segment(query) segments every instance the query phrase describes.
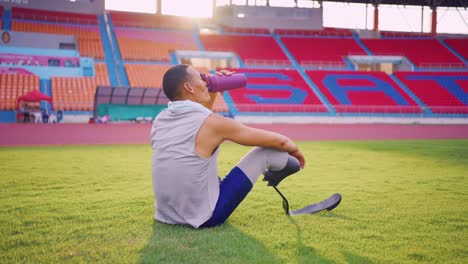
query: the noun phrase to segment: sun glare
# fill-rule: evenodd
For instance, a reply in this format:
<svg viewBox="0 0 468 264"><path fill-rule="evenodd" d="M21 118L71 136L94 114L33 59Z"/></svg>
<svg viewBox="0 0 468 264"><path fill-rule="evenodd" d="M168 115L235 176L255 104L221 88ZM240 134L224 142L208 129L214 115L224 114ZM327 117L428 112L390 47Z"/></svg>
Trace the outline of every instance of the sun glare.
<svg viewBox="0 0 468 264"><path fill-rule="evenodd" d="M130 12L151 13L156 13L156 4L155 0L138 0L138 4L136 4L132 1L124 0L105 0L105 8L108 10L128 11Z"/></svg>
<svg viewBox="0 0 468 264"><path fill-rule="evenodd" d="M182 16L203 18L207 18L212 17L213 8L212 5L212 0L199 0L195 1L179 0L173 0L169 1L162 1L162 14Z"/></svg>
<svg viewBox="0 0 468 264"><path fill-rule="evenodd" d="M208 18L212 16L213 9L212 4L212 0L193 0L189 1L185 0L163 0L161 10L163 14L167 15L171 15L193 17ZM114 10L135 12L152 13L156 13L157 5L156 0L140 0L136 3L132 1L124 0L105 0L105 8L109 10Z"/></svg>
<svg viewBox="0 0 468 264"><path fill-rule="evenodd" d="M108 10L117 10L134 12L157 13L157 1L161 1L161 13L164 15L170 15L203 18L208 18L212 17L213 11L213 0L137 0L133 1L125 0L105 0L105 8ZM366 5L362 4L356 4L344 2L338 3L325 1L323 4L324 8L323 13L323 24L327 27L373 29L373 15L374 9L372 5L368 5L366 10ZM417 32L421 30L421 8L413 6L393 6L380 5L380 11L379 28L383 30L406 31L413 31ZM467 34L468 30L468 11L462 8L445 8L439 7L437 12L438 20L438 32ZM222 6L231 3L236 4L263 5L267 4L265 0L217 0L217 5ZM424 32L429 32L431 23L431 12L428 7L424 7L423 28ZM271 6L293 6L295 2L294 0L270 0ZM308 7L318 7L318 1L302 0L298 0L297 3L301 7L307 4ZM238 14L238 18L242 18L243 14Z"/></svg>

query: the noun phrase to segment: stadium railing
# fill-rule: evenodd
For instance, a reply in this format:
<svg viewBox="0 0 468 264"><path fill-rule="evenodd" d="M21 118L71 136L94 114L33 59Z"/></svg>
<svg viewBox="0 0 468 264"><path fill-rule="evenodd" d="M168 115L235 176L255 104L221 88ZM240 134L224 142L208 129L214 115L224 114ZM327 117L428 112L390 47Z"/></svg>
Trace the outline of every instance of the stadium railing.
<svg viewBox="0 0 468 264"><path fill-rule="evenodd" d="M90 24L98 24L98 20L96 15L90 14L84 14L65 12L49 11L41 10L37 10L25 8L13 7L12 10L12 17L15 19L33 20L42 21L52 22L67 23Z"/></svg>
<svg viewBox="0 0 468 264"><path fill-rule="evenodd" d="M412 32L404 32L386 31L379 31L380 35L384 37L401 37L408 38L427 37L425 38L433 37L431 33Z"/></svg>
<svg viewBox="0 0 468 264"><path fill-rule="evenodd" d="M236 109L240 112L253 112L258 113L267 112L290 113L322 113L327 111L325 106L323 105L296 104L235 104Z"/></svg>
<svg viewBox="0 0 468 264"><path fill-rule="evenodd" d="M288 60L284 60L264 59L246 59L244 62L245 65L249 65L266 66L290 66L291 64Z"/></svg>
<svg viewBox="0 0 468 264"><path fill-rule="evenodd" d="M315 30L287 29L275 29L275 33L282 36L311 36L309 37L318 36L322 36L343 37L350 37L352 36L352 32L351 30L343 29L325 28L321 30Z"/></svg>
<svg viewBox="0 0 468 264"><path fill-rule="evenodd" d="M258 34L270 34L270 32L268 29L264 28L240 28L225 26L223 26L223 28L224 32L235 33L239 33Z"/></svg>
<svg viewBox="0 0 468 264"><path fill-rule="evenodd" d="M419 68L430 69L438 70L451 69L460 69L467 68L467 65L463 63L421 63L419 66Z"/></svg>
<svg viewBox="0 0 468 264"><path fill-rule="evenodd" d="M300 66L304 68L319 68L317 69L330 68L336 69L338 68L343 69L347 69L347 65L343 62L337 61L325 61L317 60L319 61L313 60L303 60L299 61Z"/></svg>
<svg viewBox="0 0 468 264"><path fill-rule="evenodd" d="M351 114L399 114L403 115L408 114L422 114L427 112L419 106L406 106L384 105L332 105L338 114L350 113ZM290 113L322 113L327 111L324 105L291 104L236 104L235 106L239 112L253 112L258 113L267 112ZM453 112L457 112L456 106L453 110ZM446 107L450 108L452 107L448 106ZM463 112L458 111L459 113Z"/></svg>

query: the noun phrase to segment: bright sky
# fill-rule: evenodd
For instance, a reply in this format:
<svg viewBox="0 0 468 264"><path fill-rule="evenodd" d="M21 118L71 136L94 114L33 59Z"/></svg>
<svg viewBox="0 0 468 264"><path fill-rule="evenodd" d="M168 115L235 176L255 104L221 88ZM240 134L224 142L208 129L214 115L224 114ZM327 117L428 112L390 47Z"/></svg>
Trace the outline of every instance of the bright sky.
<svg viewBox="0 0 468 264"><path fill-rule="evenodd" d="M431 22L431 10L427 7L421 12L421 6L397 6L379 5L379 30L406 31L421 32L421 28L425 32L430 32ZM374 8L372 5L329 2L324 1L324 27L331 27L361 29L372 29ZM212 6L213 0L162 0L162 14L196 17L211 17L213 8ZM439 33L457 33L468 34L468 9L439 7L437 10L437 18L438 20L437 29ZM132 1L124 0L105 0L106 9L151 13L156 13L156 0L136 0ZM283 6L294 7L294 0L270 0L270 6ZM245 5L246 1L249 5L265 5L266 0L232 0L233 4L238 4ZM299 7L318 7L318 1L298 0ZM216 0L217 5L224 5L229 4L229 0ZM422 22L421 26L421 14L423 14Z"/></svg>

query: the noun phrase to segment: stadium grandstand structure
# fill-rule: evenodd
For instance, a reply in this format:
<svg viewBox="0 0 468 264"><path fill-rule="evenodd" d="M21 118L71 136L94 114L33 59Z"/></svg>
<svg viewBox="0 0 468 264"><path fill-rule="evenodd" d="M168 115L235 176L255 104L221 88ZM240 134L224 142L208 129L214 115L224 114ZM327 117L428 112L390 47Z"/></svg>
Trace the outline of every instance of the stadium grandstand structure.
<svg viewBox="0 0 468 264"><path fill-rule="evenodd" d="M122 89L144 89L156 93L161 92L161 79L166 70L179 63L193 64L200 72L207 74L221 68L247 74L247 87L228 91L218 96L213 110L229 116L246 115L352 116L445 117L468 117L468 36L434 35L424 33L378 32L377 37L368 38L354 30L329 28L314 29L262 28L250 28L219 24L209 20L197 21L180 17L109 11L96 14L78 14L73 12L49 11L19 7L6 8L2 6L0 10L3 31L27 40L0 46L0 122L14 122L17 97L35 89L52 97L53 104L42 103L49 110L64 110L66 114L90 115L96 111L95 98L97 87L112 87ZM227 60L205 58L181 58L176 51L209 53L224 51L235 56L236 64L231 66ZM404 58L411 67L400 68L397 61L385 61L386 57ZM368 63L351 58L373 57L380 61ZM93 67L90 71L82 65L82 59L89 59ZM70 44L55 40L61 36L72 37ZM53 55L47 44L57 41ZM211 29L207 34L202 25L209 25ZM34 58L31 64L24 56ZM47 39L44 41L26 41L33 39Z"/></svg>

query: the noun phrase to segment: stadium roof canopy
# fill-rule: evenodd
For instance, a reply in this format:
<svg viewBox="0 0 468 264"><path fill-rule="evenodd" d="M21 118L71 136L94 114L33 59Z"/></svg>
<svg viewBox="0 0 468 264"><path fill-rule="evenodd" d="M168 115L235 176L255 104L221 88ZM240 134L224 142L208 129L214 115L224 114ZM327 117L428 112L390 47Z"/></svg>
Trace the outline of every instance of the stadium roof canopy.
<svg viewBox="0 0 468 264"><path fill-rule="evenodd" d="M364 3L373 4L377 2L377 4L400 5L410 5L423 6L421 5L432 7L434 6L439 7L459 7L468 8L468 0L346 0L348 1L340 0L325 0L323 1L332 2L355 3Z"/></svg>

